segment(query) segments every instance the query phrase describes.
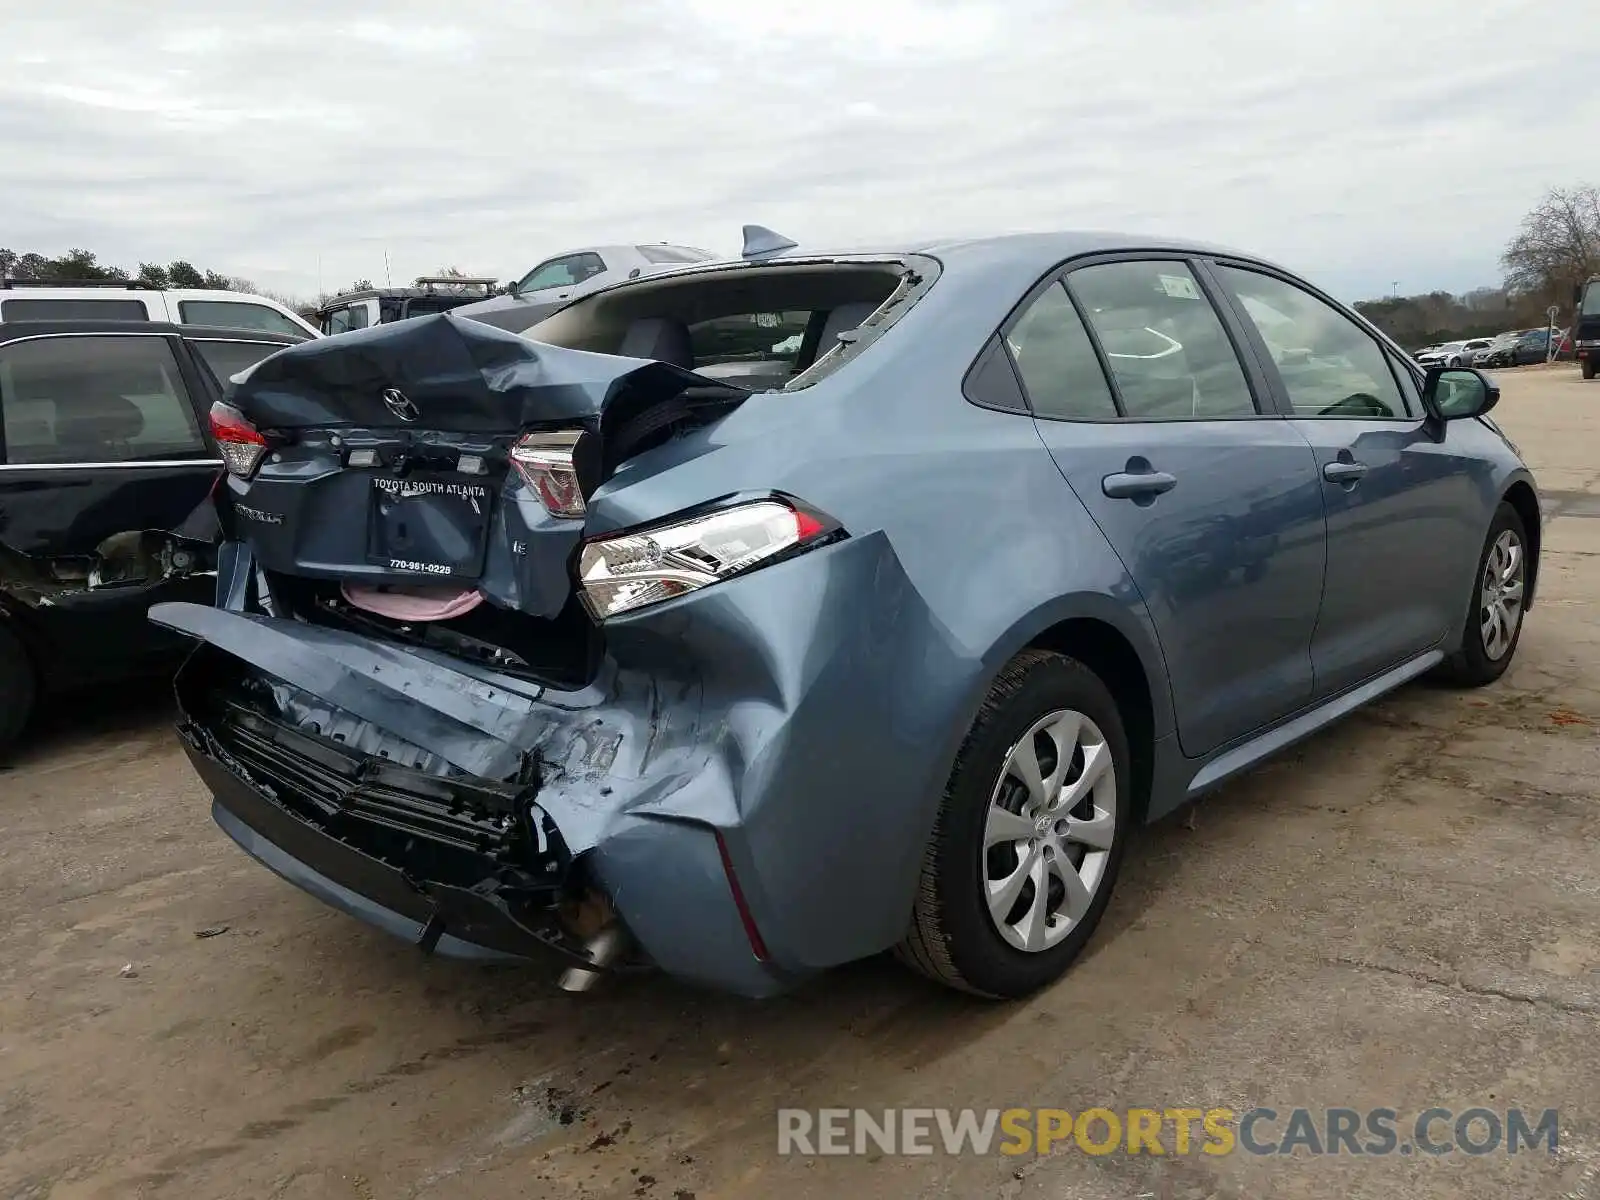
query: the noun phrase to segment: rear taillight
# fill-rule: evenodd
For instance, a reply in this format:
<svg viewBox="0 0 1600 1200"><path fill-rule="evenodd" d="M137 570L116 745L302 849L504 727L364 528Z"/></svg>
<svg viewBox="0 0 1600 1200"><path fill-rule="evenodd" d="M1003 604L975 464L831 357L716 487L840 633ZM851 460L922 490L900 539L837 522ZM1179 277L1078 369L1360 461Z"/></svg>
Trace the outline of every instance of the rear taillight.
<svg viewBox="0 0 1600 1200"><path fill-rule="evenodd" d="M528 433L511 450L511 460L521 477L537 495L548 512L557 517L581 517L586 514L585 501L574 464L574 449L582 434L581 430Z"/></svg>
<svg viewBox="0 0 1600 1200"><path fill-rule="evenodd" d="M229 472L240 478L250 478L268 447L261 433L254 428L238 409L219 401L211 406L209 417L210 428Z"/></svg>
<svg viewBox="0 0 1600 1200"><path fill-rule="evenodd" d="M842 534L835 523L787 502L774 499L743 503L667 525L595 539L585 544L579 559L579 580L585 605L594 617L603 619L691 592Z"/></svg>

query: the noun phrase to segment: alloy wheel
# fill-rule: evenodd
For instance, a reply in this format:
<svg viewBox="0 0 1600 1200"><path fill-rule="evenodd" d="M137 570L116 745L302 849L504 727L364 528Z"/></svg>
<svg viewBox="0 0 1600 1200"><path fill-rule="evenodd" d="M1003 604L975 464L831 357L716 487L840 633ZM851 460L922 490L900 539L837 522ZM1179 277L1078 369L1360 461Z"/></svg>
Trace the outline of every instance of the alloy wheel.
<svg viewBox="0 0 1600 1200"><path fill-rule="evenodd" d="M1026 952L1040 952L1059 944L1086 914L1104 877L1117 831L1116 779L1112 751L1100 729L1088 716L1073 710L1056 710L1037 721L1009 751L990 798L981 853L987 906L995 928L1010 946Z"/></svg>
<svg viewBox="0 0 1600 1200"><path fill-rule="evenodd" d="M1486 558L1481 590L1480 626L1484 652L1489 659L1497 661L1508 652L1522 618L1525 583L1525 556L1521 540L1514 530L1504 529L1496 538Z"/></svg>

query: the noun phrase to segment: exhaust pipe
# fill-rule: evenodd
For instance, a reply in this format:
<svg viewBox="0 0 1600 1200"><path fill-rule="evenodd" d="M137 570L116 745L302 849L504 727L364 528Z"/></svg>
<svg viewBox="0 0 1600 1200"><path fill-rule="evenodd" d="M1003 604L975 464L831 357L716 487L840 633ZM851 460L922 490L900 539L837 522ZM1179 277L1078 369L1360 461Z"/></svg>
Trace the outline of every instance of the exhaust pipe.
<svg viewBox="0 0 1600 1200"><path fill-rule="evenodd" d="M614 921L587 940L584 944L593 967L570 967L559 976L558 985L564 991L575 993L588 992L599 982L609 967L617 961L626 945L626 935L621 923Z"/></svg>

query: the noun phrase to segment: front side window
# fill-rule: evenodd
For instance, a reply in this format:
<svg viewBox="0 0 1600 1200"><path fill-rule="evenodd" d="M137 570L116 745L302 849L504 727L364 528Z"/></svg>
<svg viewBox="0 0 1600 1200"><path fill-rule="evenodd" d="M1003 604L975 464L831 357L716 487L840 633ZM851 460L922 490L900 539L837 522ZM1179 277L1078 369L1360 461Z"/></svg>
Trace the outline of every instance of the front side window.
<svg viewBox="0 0 1600 1200"><path fill-rule="evenodd" d="M1581 303L1580 310L1581 316L1600 316L1600 280L1592 280L1587 284Z"/></svg>
<svg viewBox="0 0 1600 1200"><path fill-rule="evenodd" d="M535 268L516 285L515 292L521 293L575 285L605 270L604 262L598 254L590 252L553 259Z"/></svg>
<svg viewBox="0 0 1600 1200"><path fill-rule="evenodd" d="M323 323L323 332L330 335L367 327L369 314L365 303L335 309L326 314Z"/></svg>
<svg viewBox="0 0 1600 1200"><path fill-rule="evenodd" d="M179 303L180 320L186 324L227 328L254 329L279 333L302 335L306 332L288 317L265 305L236 301L202 301L184 300Z"/></svg>
<svg viewBox="0 0 1600 1200"><path fill-rule="evenodd" d="M1004 338L1035 416L1059 419L1104 420L1118 417L1117 407L1091 340L1062 284L1053 283L1033 301Z"/></svg>
<svg viewBox="0 0 1600 1200"><path fill-rule="evenodd" d="M8 465L124 462L206 456L208 452L170 345L158 336L62 336L21 341L0 348L0 406Z"/></svg>
<svg viewBox="0 0 1600 1200"><path fill-rule="evenodd" d="M1188 267L1179 261L1129 261L1094 265L1071 272L1067 282L1101 344L1127 418L1145 420L1197 419L1252 416L1258 411L1244 371L1218 314Z"/></svg>
<svg viewBox="0 0 1600 1200"><path fill-rule="evenodd" d="M1379 343L1355 322L1324 301L1295 286L1269 275L1230 266L1217 266L1218 275L1248 316L1268 349L1296 417L1367 419L1404 419L1418 415L1406 403Z"/></svg>
<svg viewBox="0 0 1600 1200"><path fill-rule="evenodd" d="M143 301L136 299L67 298L59 299L40 298L36 299L8 299L0 303L0 319L10 322L21 321L93 320L131 320L142 321L151 319Z"/></svg>

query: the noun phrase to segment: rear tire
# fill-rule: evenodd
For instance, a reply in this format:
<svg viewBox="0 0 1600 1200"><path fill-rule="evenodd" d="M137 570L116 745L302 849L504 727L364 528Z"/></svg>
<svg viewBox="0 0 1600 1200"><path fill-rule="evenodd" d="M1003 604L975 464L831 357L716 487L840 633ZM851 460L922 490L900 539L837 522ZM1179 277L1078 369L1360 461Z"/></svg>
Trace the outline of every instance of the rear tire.
<svg viewBox="0 0 1600 1200"><path fill-rule="evenodd" d="M1596 374L1596 361L1592 358L1585 358L1581 365L1582 378L1585 380L1591 380L1595 378Z"/></svg>
<svg viewBox="0 0 1600 1200"><path fill-rule="evenodd" d="M1515 655L1522 631L1529 574L1527 534L1519 513L1509 502L1500 503L1484 543L1473 585L1462 646L1439 669L1438 675L1447 682L1462 687L1481 687L1501 678ZM1508 566L1507 553L1514 553L1515 563Z"/></svg>
<svg viewBox="0 0 1600 1200"><path fill-rule="evenodd" d="M36 696L36 680L32 665L20 642L4 628L0 626L0 758L3 758L25 726L32 712Z"/></svg>
<svg viewBox="0 0 1600 1200"><path fill-rule="evenodd" d="M1131 761L1122 719L1109 690L1086 666L1060 655L1030 650L1009 662L994 683L956 759L926 851L910 929L896 954L913 969L948 986L991 998L1021 997L1058 979L1083 949L1108 904L1131 827Z"/></svg>

